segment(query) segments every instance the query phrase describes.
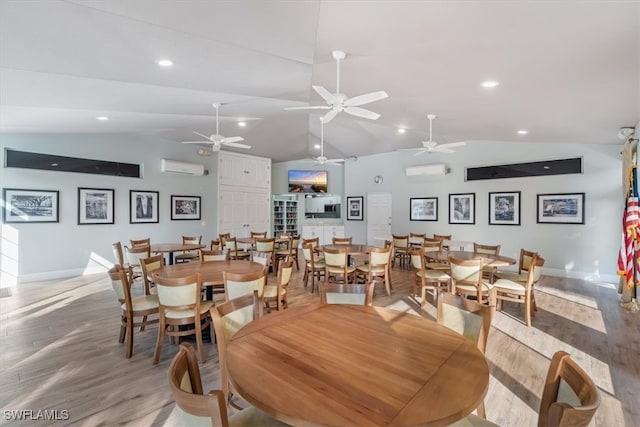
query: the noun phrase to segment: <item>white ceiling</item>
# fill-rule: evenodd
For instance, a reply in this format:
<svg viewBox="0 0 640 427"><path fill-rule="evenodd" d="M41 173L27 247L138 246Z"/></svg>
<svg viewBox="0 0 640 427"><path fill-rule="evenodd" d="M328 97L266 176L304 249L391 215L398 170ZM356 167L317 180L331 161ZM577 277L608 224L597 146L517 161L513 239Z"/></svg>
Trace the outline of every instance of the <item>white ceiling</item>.
<svg viewBox="0 0 640 427"><path fill-rule="evenodd" d="M640 117L640 2L634 1L277 1L95 1L70 0L10 1L0 2L0 131L4 133L145 133L177 142L197 139L192 130L207 134L215 133L213 102L226 104L220 109L222 135L243 137L253 148L246 152L280 161L294 160L318 154L312 145L318 142L320 110L284 111L284 106L323 105L324 101L310 88L313 83L335 92L336 70L330 51L338 49L348 52L341 68L341 89L348 97L384 89L390 97L365 106L383 116L375 122L342 113L324 128L327 156L359 156L418 146L428 138L427 112L440 116L434 123L434 139L440 142L491 140L520 142L620 144L617 134L619 127L635 125ZM156 66L156 59L171 58L176 64L168 70ZM481 81L496 79L501 85L491 91L480 87ZM529 129L528 136L516 135L517 129ZM111 118L104 123L94 118L102 114ZM247 119L248 125L241 129L235 122ZM184 150L197 150L198 146L184 145ZM397 132L399 126L408 129L404 135Z"/></svg>

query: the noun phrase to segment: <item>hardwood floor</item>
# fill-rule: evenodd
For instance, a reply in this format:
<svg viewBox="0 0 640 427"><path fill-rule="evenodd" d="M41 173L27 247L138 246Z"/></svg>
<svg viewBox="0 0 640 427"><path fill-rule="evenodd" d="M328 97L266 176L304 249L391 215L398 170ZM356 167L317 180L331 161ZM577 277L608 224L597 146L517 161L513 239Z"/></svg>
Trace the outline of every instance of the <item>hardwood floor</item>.
<svg viewBox="0 0 640 427"><path fill-rule="evenodd" d="M177 348L166 343L159 365L153 367L152 360L157 330L154 325L141 333L136 330L133 357L125 360L125 345L117 342L119 326L119 308L106 273L63 280L23 284L10 297L0 298L0 425L33 425L33 421L11 421L6 410L68 410L68 420L46 421L41 424L93 426L106 425L133 425L174 426L179 424L167 383L166 370ZM503 426L535 426L544 380L551 356L557 349L569 352L592 377L601 391L602 402L593 422L594 426L640 426L640 315L621 310L615 287L608 284L545 276L536 288L538 312L530 329L523 323L522 306L505 303L505 311L496 314L489 337L486 354L492 375L486 399L487 418ZM373 305L386 306L435 320L435 308L430 294L423 309L410 295L413 273L395 268L392 272L393 291L389 298L381 286L377 287ZM219 386L216 344L205 344L208 360L201 368L205 389L213 389ZM289 286L289 305L294 306L319 299L302 286L302 274L296 271Z"/></svg>

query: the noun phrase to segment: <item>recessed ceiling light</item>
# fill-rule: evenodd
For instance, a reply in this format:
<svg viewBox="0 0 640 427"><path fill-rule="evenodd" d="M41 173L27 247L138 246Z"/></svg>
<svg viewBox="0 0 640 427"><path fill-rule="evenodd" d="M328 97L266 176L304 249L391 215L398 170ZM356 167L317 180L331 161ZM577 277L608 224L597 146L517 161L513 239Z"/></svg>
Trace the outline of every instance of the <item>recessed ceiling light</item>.
<svg viewBox="0 0 640 427"><path fill-rule="evenodd" d="M551 169L551 167L549 166L543 166L544 169L547 170Z"/></svg>
<svg viewBox="0 0 640 427"><path fill-rule="evenodd" d="M521 129L523 130L518 130L517 133L521 135L525 135L528 134L528 130L527 130Z"/></svg>
<svg viewBox="0 0 640 427"><path fill-rule="evenodd" d="M314 147L316 149L320 149L320 144L315 144Z"/></svg>
<svg viewBox="0 0 640 427"><path fill-rule="evenodd" d="M247 123L243 121L239 122L238 121L238 126L241 127L245 127Z"/></svg>
<svg viewBox="0 0 640 427"><path fill-rule="evenodd" d="M52 168L53 167L56 167L60 164L56 163L51 163Z"/></svg>
<svg viewBox="0 0 640 427"><path fill-rule="evenodd" d="M168 59L159 59L157 62L158 65L162 67L170 67L174 65L173 61Z"/></svg>
<svg viewBox="0 0 640 427"><path fill-rule="evenodd" d="M96 119L101 121L105 121L109 120L109 117L105 116L97 116Z"/></svg>
<svg viewBox="0 0 640 427"><path fill-rule="evenodd" d="M406 131L406 129L404 128L398 128L397 132L401 134L404 134Z"/></svg>
<svg viewBox="0 0 640 427"><path fill-rule="evenodd" d="M499 84L499 82L491 80L489 80L481 83L481 86L484 88L494 88L498 86Z"/></svg>

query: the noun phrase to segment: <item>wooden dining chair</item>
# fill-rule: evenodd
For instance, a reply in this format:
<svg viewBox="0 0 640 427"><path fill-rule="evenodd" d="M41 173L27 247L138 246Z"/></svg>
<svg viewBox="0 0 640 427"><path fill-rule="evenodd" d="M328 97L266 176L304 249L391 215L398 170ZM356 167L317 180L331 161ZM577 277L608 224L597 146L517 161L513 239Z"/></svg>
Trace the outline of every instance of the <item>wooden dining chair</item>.
<svg viewBox="0 0 640 427"><path fill-rule="evenodd" d="M344 283L355 283L355 267L349 265L348 258L348 249L338 244L336 248L324 247L325 276L325 280L329 282L333 281L334 282L342 281Z"/></svg>
<svg viewBox="0 0 640 427"><path fill-rule="evenodd" d="M494 286L483 279L482 271L483 263L483 259L475 259L465 260L459 259L449 256L450 271L451 277L451 293L458 294L464 296L475 296L479 302L488 300L490 296L490 291Z"/></svg>
<svg viewBox="0 0 640 427"><path fill-rule="evenodd" d="M121 310L121 314L120 331L118 340L121 344L127 339L125 358L131 358L133 353L134 329L139 326L142 333L146 325L158 323L159 319L156 315L159 313L159 304L157 296L153 295L144 295L133 298L131 294L131 287L126 270L117 265L108 271L108 275L111 281L112 287L117 297ZM149 316L155 317L149 320ZM137 322L137 318L143 318Z"/></svg>
<svg viewBox="0 0 640 427"><path fill-rule="evenodd" d="M250 252L250 260L251 262L255 262L260 264L266 268L272 263L271 258L272 260L272 253L270 252L263 252L255 251L255 250Z"/></svg>
<svg viewBox="0 0 640 427"><path fill-rule="evenodd" d="M322 258L322 254L320 253L319 242L319 237L314 237L316 238L303 238L302 243L303 248L306 244L311 244L313 252L314 252Z"/></svg>
<svg viewBox="0 0 640 427"><path fill-rule="evenodd" d="M260 232L250 231L250 237L253 238L266 238L267 236L267 232Z"/></svg>
<svg viewBox="0 0 640 427"><path fill-rule="evenodd" d="M421 247L424 242L426 237L426 233L416 233L410 232L409 237L409 244L410 248Z"/></svg>
<svg viewBox="0 0 640 427"><path fill-rule="evenodd" d="M546 377L538 414L538 427L560 426L565 427L585 427L589 425L601 402L600 392L591 377L573 360L569 354L563 351L558 351L553 356ZM472 414L459 421L450 425L450 427L498 427L498 425Z"/></svg>
<svg viewBox="0 0 640 427"><path fill-rule="evenodd" d="M138 278L142 277L142 269L140 263L141 259L150 257L150 246L141 246L139 247L133 247L131 248L125 247L125 249L129 270L130 280L132 283Z"/></svg>
<svg viewBox="0 0 640 427"><path fill-rule="evenodd" d="M517 273L509 270L497 270L493 275L498 279L505 279L522 282L526 281L528 273L529 268L534 255L537 255L537 252L528 250L521 248L518 263L518 268Z"/></svg>
<svg viewBox="0 0 640 427"><path fill-rule="evenodd" d="M352 245L352 237L332 237L332 244L335 245Z"/></svg>
<svg viewBox="0 0 640 427"><path fill-rule="evenodd" d="M288 258L295 262L297 270L299 271L298 255L300 240L300 235L295 235L288 238L288 243L279 249L275 253L275 264L278 264L279 261Z"/></svg>
<svg viewBox="0 0 640 427"><path fill-rule="evenodd" d="M380 281L384 284L387 293L390 297L391 291L390 269L391 257L391 246L390 246L384 248L374 247L369 248L368 262L364 264L356 266L356 278L359 282L361 280L365 283Z"/></svg>
<svg viewBox="0 0 640 427"><path fill-rule="evenodd" d="M226 261L230 259L229 255L229 251L225 250L204 250L202 249L197 252L199 253L198 260L202 263L206 262L219 261Z"/></svg>
<svg viewBox="0 0 640 427"><path fill-rule="evenodd" d="M128 269L128 263L125 262L123 250L122 245L120 241L119 241L112 244L112 249L114 257L115 263L114 265L120 265L124 270Z"/></svg>
<svg viewBox="0 0 640 427"><path fill-rule="evenodd" d="M263 299L264 288L267 282L267 269L265 268L259 271L247 273L235 273L227 271L222 271L225 293L225 300L227 301L244 295L251 294L254 290L258 290L258 295L261 300Z"/></svg>
<svg viewBox="0 0 640 427"><path fill-rule="evenodd" d="M182 343L168 370L168 380L172 395L175 401L181 425L188 426L200 425L204 426L223 427L285 426L283 424L253 406L249 406L228 416L224 390L212 390L205 394L203 387L197 358L192 345L188 343Z"/></svg>
<svg viewBox="0 0 640 427"><path fill-rule="evenodd" d="M165 266L165 257L161 254L160 254L146 258L142 258L140 261L140 265L142 270L142 276L144 283L145 294L150 295L150 294L157 295L157 289L155 288L155 284L153 280L152 273L156 270L161 268Z"/></svg>
<svg viewBox="0 0 640 427"><path fill-rule="evenodd" d="M146 239L130 240L130 247L132 248L147 247L151 245L150 240L150 238L144 238Z"/></svg>
<svg viewBox="0 0 640 427"><path fill-rule="evenodd" d="M275 263L275 238L255 238L255 251L263 253L269 253L267 271L270 269L277 275L277 266Z"/></svg>
<svg viewBox="0 0 640 427"><path fill-rule="evenodd" d="M434 257L434 253L442 251L442 241L433 239L425 239L422 245L422 251L426 261L425 268L435 270L440 270L449 273L449 263L439 261Z"/></svg>
<svg viewBox="0 0 640 427"><path fill-rule="evenodd" d="M212 301L202 300L202 282L199 274L175 278L169 278L154 274L153 278L158 291L159 309L159 324L157 340L153 363L155 366L159 362L165 334L171 338L191 335L195 335L198 350L202 364L206 361L202 337L202 330L207 328L210 323L209 308L213 305Z"/></svg>
<svg viewBox="0 0 640 427"><path fill-rule="evenodd" d="M524 305L524 315L527 326L531 326L531 320L535 313L534 284L540 279L545 260L534 253L528 267L527 279L523 282L506 279L498 279L493 284L496 291L496 296L498 304L498 309L501 310L503 301L510 301L522 304Z"/></svg>
<svg viewBox="0 0 640 427"><path fill-rule="evenodd" d="M409 239L409 235L392 235L393 239L393 244L392 267L396 266L395 265L395 261L398 260L400 267L404 266L405 262L409 261L410 257Z"/></svg>
<svg viewBox="0 0 640 427"><path fill-rule="evenodd" d="M230 259L235 260L247 260L250 256L249 252L239 248L235 237L229 237L224 240L224 244L223 248L229 252Z"/></svg>
<svg viewBox="0 0 640 427"><path fill-rule="evenodd" d="M445 240L449 241L452 240L452 235L447 235L435 234L434 232L433 238L442 242L446 241ZM450 248L448 245L444 245L443 243L443 249L446 250L450 250Z"/></svg>
<svg viewBox="0 0 640 427"><path fill-rule="evenodd" d="M265 308L269 314L271 311L271 304L273 303L274 308L278 311L288 308L287 293L287 288L293 272L293 261L287 258L280 260L277 270L278 271L275 284L267 284L264 289L264 296Z"/></svg>
<svg viewBox="0 0 640 427"><path fill-rule="evenodd" d="M185 251L175 256L174 261L176 263L188 262L196 260L199 258L198 250L193 250ZM202 236L194 237L196 236L182 236L182 245L190 244L194 244L201 245Z"/></svg>
<svg viewBox="0 0 640 427"><path fill-rule="evenodd" d="M445 271L426 268L426 260L422 249L412 249L410 253L411 264L415 274L412 295L415 298L417 294L417 287L420 286L421 292L421 305L426 304L426 292L428 288L433 289L434 301L437 306L440 293L449 291L451 278Z"/></svg>
<svg viewBox="0 0 640 427"><path fill-rule="evenodd" d="M210 308L210 314L214 326L218 350L218 363L220 370L220 382L224 397L225 403L230 402L235 391L229 380L226 362L226 348L233 335L241 328L247 324L263 315L263 311L264 303L257 290L254 290L248 294L231 299L226 302L216 305Z"/></svg>
<svg viewBox="0 0 640 427"><path fill-rule="evenodd" d="M305 269L303 278L305 289L308 285L309 276L311 279L311 293L314 293L316 277L319 283L320 282L325 273L325 263L324 258L317 255L314 251L314 247L312 243L303 244L302 250L305 263Z"/></svg>
<svg viewBox="0 0 640 427"><path fill-rule="evenodd" d="M209 247L210 252L211 251L220 250L222 249L222 244L221 246L220 240L211 240Z"/></svg>
<svg viewBox="0 0 640 427"><path fill-rule="evenodd" d="M500 251L501 245L489 245L479 244L474 242L473 245L474 249L474 253L482 255L484 254L489 255L499 255ZM494 275L497 270L496 267L487 266L483 266L483 277L493 284L494 279Z"/></svg>
<svg viewBox="0 0 640 427"><path fill-rule="evenodd" d="M320 282L319 287L320 298L322 304L348 304L372 306L374 287L376 283L372 282L365 284L348 284L324 282Z"/></svg>

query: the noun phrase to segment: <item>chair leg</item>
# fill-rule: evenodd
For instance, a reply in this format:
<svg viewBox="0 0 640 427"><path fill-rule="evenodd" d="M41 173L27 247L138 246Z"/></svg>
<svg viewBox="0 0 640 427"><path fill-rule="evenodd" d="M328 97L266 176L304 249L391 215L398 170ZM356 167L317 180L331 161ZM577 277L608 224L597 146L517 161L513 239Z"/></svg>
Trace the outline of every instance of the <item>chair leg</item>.
<svg viewBox="0 0 640 427"><path fill-rule="evenodd" d="M133 324L133 316L132 316L127 319L127 331L128 329L127 339L126 358L130 358L132 357L133 349L133 337L134 333Z"/></svg>
<svg viewBox="0 0 640 427"><path fill-rule="evenodd" d="M480 404L477 409L477 413L478 417L483 418L481 419L486 419L486 412L485 408L484 399Z"/></svg>
<svg viewBox="0 0 640 427"><path fill-rule="evenodd" d="M156 347L154 355L153 366L158 364L162 348L164 336L165 328L166 328L164 316L161 315L159 321L158 333Z"/></svg>
<svg viewBox="0 0 640 427"><path fill-rule="evenodd" d="M140 332L143 332L145 329L146 324L147 320L147 316L145 314L142 319L142 325L140 327Z"/></svg>
<svg viewBox="0 0 640 427"><path fill-rule="evenodd" d="M387 294L388 294L389 297L391 294L391 288L388 271L384 273L384 282Z"/></svg>
<svg viewBox="0 0 640 427"><path fill-rule="evenodd" d="M123 343L125 338L126 332L126 318L123 316L121 316L121 323L119 336L118 341L119 343Z"/></svg>
<svg viewBox="0 0 640 427"><path fill-rule="evenodd" d="M525 293L525 298L524 311L526 323L529 328L531 325L531 297L530 293L526 294Z"/></svg>
<svg viewBox="0 0 640 427"><path fill-rule="evenodd" d="M202 319L200 316L196 316L194 320L195 325L196 339L197 346L200 357L201 363L205 363L206 361L204 350L202 335L202 322L201 324ZM206 320L206 315L205 318Z"/></svg>

